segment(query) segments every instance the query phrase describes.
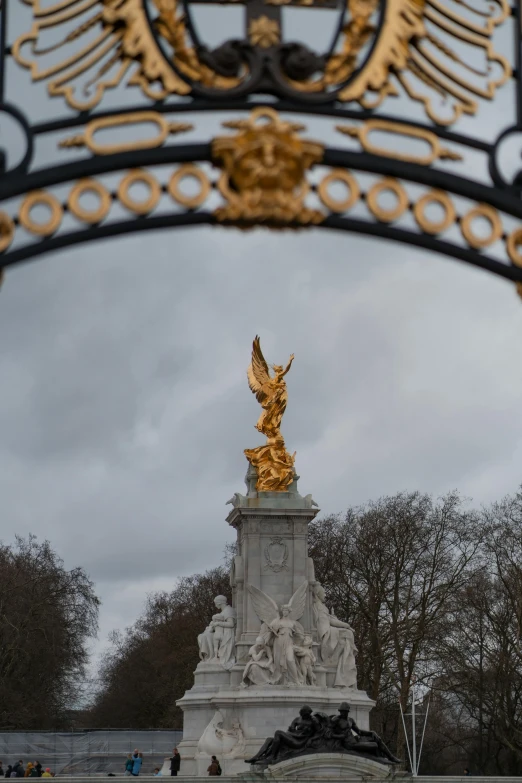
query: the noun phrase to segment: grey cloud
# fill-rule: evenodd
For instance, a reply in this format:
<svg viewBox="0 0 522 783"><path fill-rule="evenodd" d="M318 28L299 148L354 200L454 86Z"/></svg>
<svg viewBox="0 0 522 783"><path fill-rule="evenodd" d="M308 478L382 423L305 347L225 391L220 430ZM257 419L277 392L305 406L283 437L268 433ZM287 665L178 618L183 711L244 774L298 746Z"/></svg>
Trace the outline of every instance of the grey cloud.
<svg viewBox="0 0 522 783"><path fill-rule="evenodd" d="M253 336L259 333L269 361L284 361L292 351L297 357L288 379L290 403L283 424L288 448L296 453L302 493L312 492L326 514L392 491L417 488L438 494L457 487L484 503L515 489L520 478L522 363L517 361L522 325L522 307L512 287L480 272L401 246L322 231L281 234L208 229L140 235L65 251L8 272L0 297L0 404L0 538L12 542L15 532L49 538L70 566L82 564L94 578L103 601L100 637L135 620L148 591L173 585L177 577L216 565L234 532L225 524L227 498L242 489L246 464L242 450L262 442L254 427L259 411L244 378ZM26 92L36 115L43 118L62 111L62 103L47 101L41 84ZM501 112L488 112L481 127L492 135L508 120L511 98L501 98ZM11 90L27 90L27 72L12 72ZM28 8L19 4L24 20L12 16L18 33L28 27ZM306 120L312 135L322 136L320 120ZM54 142L47 152L51 161L58 155ZM204 139L207 119L196 130ZM401 113L399 100L389 109Z"/></svg>

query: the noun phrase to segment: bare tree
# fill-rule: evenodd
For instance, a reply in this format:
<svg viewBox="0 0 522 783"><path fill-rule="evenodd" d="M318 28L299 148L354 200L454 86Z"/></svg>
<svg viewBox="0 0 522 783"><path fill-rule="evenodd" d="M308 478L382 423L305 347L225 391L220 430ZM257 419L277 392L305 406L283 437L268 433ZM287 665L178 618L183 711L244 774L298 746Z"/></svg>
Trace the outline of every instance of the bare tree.
<svg viewBox="0 0 522 783"><path fill-rule="evenodd" d="M417 493L400 493L347 511L344 518L334 517L312 526L310 554L315 558L317 578L324 584L329 599L342 618L353 624L360 649L358 660L362 685L378 703L373 715L376 728L390 741L395 741L398 754L404 755L404 739L398 717L398 701L406 711L413 676L420 682L431 680L438 668L432 652L433 643L441 633L456 593L467 584L472 573L478 549L477 514L466 510L457 493L451 493L435 503L430 496Z"/></svg>
<svg viewBox="0 0 522 783"><path fill-rule="evenodd" d="M522 594L522 496L520 492L484 510L481 521L481 542L482 568L467 587L459 592L446 633L439 640L437 652L444 675L440 684L460 706L467 719L467 731L476 769L482 774L522 774L522 665L521 642Z"/></svg>
<svg viewBox="0 0 522 783"><path fill-rule="evenodd" d="M15 546L0 545L0 727L4 729L59 728L66 725L66 711L78 701L88 659L87 640L96 634L99 602L93 591L93 584L81 568L67 570L48 542L40 543L32 536L27 539L17 538Z"/></svg>
<svg viewBox="0 0 522 783"><path fill-rule="evenodd" d="M174 704L193 683L193 674L198 662L197 634L205 627L214 611L213 598L219 594L230 595L230 578L226 568L220 567L204 573L180 579L177 587L170 593L157 593L149 596L144 612L134 625L125 632L112 634L112 647L106 655L100 671L100 687L90 714L90 721L92 726L145 728L182 727L182 714Z"/></svg>

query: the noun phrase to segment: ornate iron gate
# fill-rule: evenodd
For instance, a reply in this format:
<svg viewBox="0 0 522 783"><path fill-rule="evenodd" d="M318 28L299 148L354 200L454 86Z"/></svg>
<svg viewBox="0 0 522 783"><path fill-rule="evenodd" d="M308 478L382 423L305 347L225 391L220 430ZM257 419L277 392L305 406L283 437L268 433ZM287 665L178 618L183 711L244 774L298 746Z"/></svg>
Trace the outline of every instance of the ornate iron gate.
<svg viewBox="0 0 522 783"><path fill-rule="evenodd" d="M515 282L522 296L522 177L516 172L522 137L521 46L521 0L512 8L506 0L205 0L56 0L2 0L0 22L0 266L5 267L76 243L142 230L204 224L297 229L312 226L356 232L401 241L470 263ZM27 70L36 90L47 91L63 114L51 121L32 121L29 94L9 95L10 78L15 68ZM219 112L227 115L223 130L201 140L201 118ZM203 13L225 31L218 43L204 40L200 28ZM10 38L11 18L19 6L32 11L24 32ZM321 126L325 138L316 140L295 119L298 114ZM14 134L24 142L24 152L14 161L9 149ZM61 158L49 165L39 151L51 143ZM501 117L504 129L491 131L488 120ZM11 137L1 134L8 117ZM147 195L136 196L136 183Z"/></svg>

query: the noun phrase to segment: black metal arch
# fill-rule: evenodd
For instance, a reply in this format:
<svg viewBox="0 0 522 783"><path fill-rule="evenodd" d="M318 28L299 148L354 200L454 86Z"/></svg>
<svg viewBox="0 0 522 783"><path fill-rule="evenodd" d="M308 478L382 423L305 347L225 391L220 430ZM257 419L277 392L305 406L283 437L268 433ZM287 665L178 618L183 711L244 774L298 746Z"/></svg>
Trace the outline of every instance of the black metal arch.
<svg viewBox="0 0 522 783"><path fill-rule="evenodd" d="M178 214L165 214L120 221L67 233L40 241L29 247L19 249L10 253L3 266L5 267L36 259L46 254L77 245L144 231L177 228L219 225L212 213L204 211L191 211ZM504 264L496 259L483 254L478 255L468 248L458 246L449 242L384 224L332 215L313 228L334 230L391 240L430 251L448 258L453 258L489 272L514 283L522 282L521 269ZM287 228L300 229L299 225L290 224ZM252 227L246 224L244 228Z"/></svg>
<svg viewBox="0 0 522 783"><path fill-rule="evenodd" d="M0 202L34 191L76 181L85 177L92 177L135 169L191 163L212 163L211 145L203 144L170 145L154 149L89 157L70 163L42 168L25 174L0 179ZM498 189L469 180L461 176L415 164L337 148L326 148L320 165L337 170L375 174L425 186L430 189L439 189L453 195L488 204L504 213L522 221L522 202L512 189ZM199 209L167 214L141 216L100 224L58 234L9 251L0 257L0 265L7 267L76 244L147 230L217 224L215 216L210 212ZM418 247L459 260L492 273L512 282L522 283L522 268L501 261L480 251L439 237L378 221L365 220L345 215L329 214L318 227L350 232L392 240ZM33 130L36 134L62 129L63 124L52 123ZM441 136L448 140L462 142L461 137L448 131L442 131ZM65 127L75 127L81 122L76 118ZM477 142L475 147L488 152L484 143ZM288 228L300 228L297 224Z"/></svg>
<svg viewBox="0 0 522 783"><path fill-rule="evenodd" d="M337 147L326 147L320 165L333 170L382 176L409 185L418 185L488 207L520 222L520 242L511 242L511 252L508 258L509 232L503 229L499 239L505 244L505 261L489 254L476 245L455 241L445 235L413 229L374 217L366 219L326 210L324 218L316 227L351 232L398 241L459 260L518 284L522 292L522 253L514 260L513 245L522 246L522 175L515 172L509 181L502 175L498 161L499 147L510 134L522 134L522 40L521 36L522 0L517 0L511 11L514 21L515 39L511 85L513 89L515 121L492 141L457 132L432 122L398 118L379 110L339 102L332 97L296 96L295 92L275 89L280 76L272 72L271 88L268 77L283 55L284 47L269 52L263 60L256 59L261 95L248 97L248 90L234 89L220 93L192 85L190 99L173 102L169 100L149 101L120 109L81 111L48 121L31 123L22 107L7 101L5 62L14 55L7 29L7 5L19 0L0 0L0 131L2 113L10 115L18 124L25 140L25 149L20 163L9 169L0 147L0 217L6 217L2 206L11 199L64 184L132 169L207 163L214 164L211 143L165 143L153 149L78 157L71 162L57 165L35 167L35 142L49 135L83 128L92 122L150 111L170 119L182 118L189 112L197 116L210 112L248 112L255 108L268 107L279 112L363 123L375 120L429 133L439 141L485 155L490 185L434 165L423 165L365 151L354 151ZM200 206L196 209L174 210L170 213L139 215L123 220L104 220L98 224L80 227L76 230L61 230L43 239L33 239L19 246L0 248L0 269L14 265L72 245L147 230L203 225L218 225L216 215ZM216 64L223 52L205 52L200 45L198 55ZM157 33L152 31L166 64L170 57ZM381 0L377 29L380 35L387 0ZM142 0L149 24L153 28L146 0ZM19 221L15 214L7 217L17 229ZM188 2L210 2L214 0L182 0L188 12ZM261 8L265 0L255 0L254 5ZM62 212L67 213L67 203L61 203ZM459 226L462 217L456 216L455 225ZM302 227L289 222L287 228ZM320 0L331 5L337 0ZM3 228L0 220L0 247ZM294 98L280 98L288 94Z"/></svg>

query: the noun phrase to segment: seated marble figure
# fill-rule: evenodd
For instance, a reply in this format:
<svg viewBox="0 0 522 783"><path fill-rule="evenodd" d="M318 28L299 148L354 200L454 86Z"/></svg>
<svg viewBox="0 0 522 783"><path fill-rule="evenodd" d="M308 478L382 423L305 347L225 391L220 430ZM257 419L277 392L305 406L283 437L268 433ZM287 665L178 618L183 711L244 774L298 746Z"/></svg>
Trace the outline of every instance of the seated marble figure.
<svg viewBox="0 0 522 783"><path fill-rule="evenodd" d="M354 720L349 717L350 706L344 701L339 708L339 715L329 716L322 713L314 713L308 705L301 708L299 717L294 720L287 731L277 730L272 738L268 738L255 756L246 763L264 765L274 764L291 757L324 752L359 754L385 764L397 764L402 763L389 750L383 741L375 732L359 729Z"/></svg>

